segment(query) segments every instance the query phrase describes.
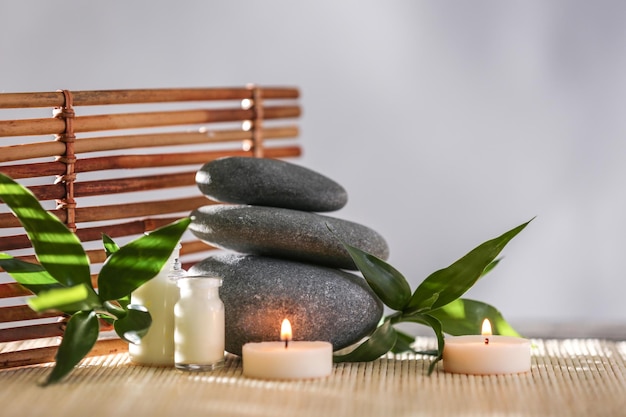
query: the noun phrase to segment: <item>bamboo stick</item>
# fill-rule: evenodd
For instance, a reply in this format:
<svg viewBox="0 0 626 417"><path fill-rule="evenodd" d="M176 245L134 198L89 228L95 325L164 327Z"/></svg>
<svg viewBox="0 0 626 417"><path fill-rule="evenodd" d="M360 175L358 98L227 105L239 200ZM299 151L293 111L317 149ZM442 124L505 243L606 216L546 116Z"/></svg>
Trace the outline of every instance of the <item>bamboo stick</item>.
<svg viewBox="0 0 626 417"><path fill-rule="evenodd" d="M58 349L57 345L38 348L26 349L0 353L0 369L12 368L13 367L25 366L54 361ZM126 352L128 349L128 344L120 339L117 338L113 339L104 339L98 341L86 356L87 357L99 356Z"/></svg>
<svg viewBox="0 0 626 417"><path fill-rule="evenodd" d="M172 200L167 200L143 202L126 204L110 205L78 208L76 214L76 221L80 223L96 221L101 221L112 220L135 217L151 216L161 214L180 212L187 212L203 205L214 204L204 196L198 196L196 197L183 198Z"/></svg>
<svg viewBox="0 0 626 417"><path fill-rule="evenodd" d="M219 248L208 244L204 242L199 240L194 241L182 242L182 247L180 252L181 256L198 253L202 252L215 250Z"/></svg>
<svg viewBox="0 0 626 417"><path fill-rule="evenodd" d="M181 255L186 255L210 251L217 249L218 248L198 240L181 242ZM9 298L11 297L33 295L30 292L20 285L16 283L7 283L5 284L0 284L0 298ZM86 252L89 259L92 264L102 263L106 258L106 253L102 250L88 250ZM18 256L15 258L26 262L39 263L34 255L25 255L23 256ZM92 282L95 288L97 284L96 279L98 275L94 275ZM148 226L145 231L149 231L154 230L155 227ZM116 237L113 232L110 237ZM125 234L121 236L128 236L132 234ZM170 219L165 222L168 223L173 219ZM159 224L156 221L154 225ZM1 267L0 271L4 271Z"/></svg>
<svg viewBox="0 0 626 417"><path fill-rule="evenodd" d="M85 251L90 263L92 264L96 264L104 262L106 258L106 254L104 250L98 250L89 250ZM15 258L26 262L35 263L39 263L35 255L26 255L24 256L16 256ZM4 271L1 267L0 271Z"/></svg>
<svg viewBox="0 0 626 417"><path fill-rule="evenodd" d="M32 295L32 293L19 284L15 282L10 282L8 283L0 284L0 299L7 298L27 296ZM0 271L2 270L0 267Z"/></svg>
<svg viewBox="0 0 626 417"><path fill-rule="evenodd" d="M96 115L75 117L73 121L73 128L75 133L95 131L153 127L241 121L254 119L254 109L233 109L186 110ZM65 121L59 118L46 118L44 119L32 119L0 121L0 137L57 134L63 133L65 129ZM264 119L292 118L300 116L300 106L266 106L264 110Z"/></svg>
<svg viewBox="0 0 626 417"><path fill-rule="evenodd" d="M4 369L32 365L54 361L59 346L47 346L39 348L11 351L0 353L0 369Z"/></svg>
<svg viewBox="0 0 626 417"><path fill-rule="evenodd" d="M174 217L172 218L153 218L134 221L121 224L102 226L77 230L76 233L82 242L97 241L102 239L102 234L106 234L112 238L136 235L140 235L147 232L166 225L181 218L179 217Z"/></svg>
<svg viewBox="0 0 626 417"><path fill-rule="evenodd" d="M199 101L232 100L252 99L252 89L239 87L233 88L201 88L179 89L142 89L120 90L84 91L72 91L73 105L79 106L168 102ZM65 100L61 91L55 92L9 93L0 94L0 108L25 108L48 107L62 107ZM295 99L299 97L299 89L292 87L261 87L264 99Z"/></svg>
<svg viewBox="0 0 626 417"><path fill-rule="evenodd" d="M76 223L85 223L97 221L126 219L137 217L152 216L160 214L174 213L190 211L197 207L204 205L214 204L212 201L202 196L183 198L172 200L149 201L134 203L121 204L87 207L80 207L76 209ZM12 213L2 213L0 216L0 228L17 227L21 226L19 221ZM51 210L49 211L61 220L64 224L67 220L65 210ZM149 222L160 223L162 219L145 219L144 222ZM9 249L10 243L4 244L0 243L0 247L6 248L1 250L5 250ZM0 242L4 239L11 241L14 236L0 238ZM108 233L115 233L112 229ZM18 249L17 245L11 249Z"/></svg>
<svg viewBox="0 0 626 417"><path fill-rule="evenodd" d="M179 218L159 218L157 219L146 219L118 224L79 229L75 233L83 243L93 241L101 241L103 232L113 238L118 237L137 235L141 234L172 222ZM27 235L16 235L14 236L0 237L0 250L4 251L28 248L32 246L30 241ZM135 217L137 216L128 214L126 217Z"/></svg>
<svg viewBox="0 0 626 417"><path fill-rule="evenodd" d="M115 179L78 182L74 183L74 197L82 197L150 190L171 188L194 185L196 171L191 172L178 173L147 177L131 177ZM47 185L40 185L28 187L35 196L40 200L62 200L65 196L65 187L63 183Z"/></svg>
<svg viewBox="0 0 626 417"><path fill-rule="evenodd" d="M236 130L213 130L205 132L179 132L136 135L126 135L77 139L74 143L75 153L84 153L102 151L179 145L252 140L252 131ZM15 145L4 147L0 156L0 162L16 161L33 158L50 157L65 154L65 144L58 141L41 142ZM299 134L297 126L285 126L287 127L267 128L262 130L262 134L265 139L272 139L295 138Z"/></svg>
<svg viewBox="0 0 626 417"><path fill-rule="evenodd" d="M252 156L252 151L239 150L235 151L229 150L227 151L217 151L143 155L130 155L110 156L97 158L78 160L76 164L76 172L85 172L114 169L150 168L161 167L191 165L202 165L205 163L224 156ZM266 157L277 157L296 156L300 155L300 148L296 146L292 147L276 148L272 150L264 149Z"/></svg>
<svg viewBox="0 0 626 417"><path fill-rule="evenodd" d="M77 182L74 184L75 192L75 197L95 196L105 194L122 193L160 189L164 189L185 186L195 185L195 179L196 171L177 173L146 177L132 177L116 179Z"/></svg>
<svg viewBox="0 0 626 417"><path fill-rule="evenodd" d="M13 215L13 213L0 213L0 228L20 227L21 225L18 218Z"/></svg>
<svg viewBox="0 0 626 417"><path fill-rule="evenodd" d="M137 155L121 155L79 159L75 165L75 173L122 168L126 169L165 166L173 166L201 164L226 156L242 156L253 157L252 150L230 149L224 150L184 153ZM44 162L38 163L0 166L0 171L14 179L32 178L48 176L64 175L66 168L65 164L58 162ZM298 145L285 147L264 148L265 158L283 158L301 156L301 149Z"/></svg>
<svg viewBox="0 0 626 417"><path fill-rule="evenodd" d="M218 248L216 248L207 244L200 242L202 244L194 243L192 244L185 242L182 243L181 254L188 254L201 252L214 250ZM106 254L104 250L90 250L86 252L91 264L103 263L106 259ZM94 282L94 286L96 285Z"/></svg>
<svg viewBox="0 0 626 417"><path fill-rule="evenodd" d="M49 337L62 336L63 332L63 323L45 323L47 324L42 324L27 326L4 329L0 330L0 343L34 339Z"/></svg>
<svg viewBox="0 0 626 417"><path fill-rule="evenodd" d="M0 236L0 251L14 250L28 248L32 246L30 241L27 235L15 235L11 236Z"/></svg>
<svg viewBox="0 0 626 417"><path fill-rule="evenodd" d="M28 187L33 194L41 201L48 200L61 199L65 197L65 186L61 183L56 184L48 185L41 185Z"/></svg>
<svg viewBox="0 0 626 417"><path fill-rule="evenodd" d="M48 176L63 175L66 170L66 164L59 162L44 162L42 163L31 163L19 164L4 166L0 166L0 172L14 179L33 178Z"/></svg>
<svg viewBox="0 0 626 417"><path fill-rule="evenodd" d="M213 250L217 248L205 243L198 244L198 241L195 242L185 242L181 243L182 246L181 253L186 254L195 253L199 252ZM106 254L104 250L96 249L94 250L87 250L86 253L88 257L91 264L103 263L106 259ZM17 256L16 258L24 261L33 263L37 263L37 258L33 255L28 255L24 256Z"/></svg>
<svg viewBox="0 0 626 417"><path fill-rule="evenodd" d="M38 313L33 310L27 305L16 305L18 306L0 307L0 323L10 322L14 321L31 320L44 318L57 317L62 314L58 312L46 312Z"/></svg>

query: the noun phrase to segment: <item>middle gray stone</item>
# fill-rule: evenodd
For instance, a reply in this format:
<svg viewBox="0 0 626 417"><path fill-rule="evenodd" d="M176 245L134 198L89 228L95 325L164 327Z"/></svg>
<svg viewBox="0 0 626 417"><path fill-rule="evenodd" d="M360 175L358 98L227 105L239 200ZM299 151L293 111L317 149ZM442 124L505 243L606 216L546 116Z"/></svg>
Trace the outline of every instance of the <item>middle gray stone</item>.
<svg viewBox="0 0 626 417"><path fill-rule="evenodd" d="M314 213L286 209L257 206L229 205L211 205L196 209L191 214L192 221L189 228L196 237L214 246L242 253L290 259L343 269L356 269L354 262L339 240L363 250L384 260L388 258L389 250L386 242L382 236L373 230L360 224Z"/></svg>

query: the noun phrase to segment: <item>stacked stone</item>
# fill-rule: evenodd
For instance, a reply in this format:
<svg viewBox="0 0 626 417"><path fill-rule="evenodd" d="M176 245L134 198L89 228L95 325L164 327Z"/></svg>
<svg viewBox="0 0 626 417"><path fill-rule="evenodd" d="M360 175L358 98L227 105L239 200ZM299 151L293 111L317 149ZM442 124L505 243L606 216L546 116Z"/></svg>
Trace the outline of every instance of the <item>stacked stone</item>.
<svg viewBox="0 0 626 417"><path fill-rule="evenodd" d="M356 266L339 240L360 248L382 259L388 259L388 247L384 239L375 231L363 225L318 213L340 210L347 202L347 194L344 188L332 180L314 171L285 161L259 158L227 157L206 163L197 173L196 181L202 193L219 204L206 205L192 212L191 232L201 240L224 250L201 261L190 269L189 273L215 275L224 278L220 294L225 306L226 320L226 351L240 355L243 343L279 340L280 323L284 317L291 320L295 340L323 340L331 342L335 350L346 347L360 340L375 328L383 313L383 306L362 277L345 270L356 270Z"/></svg>

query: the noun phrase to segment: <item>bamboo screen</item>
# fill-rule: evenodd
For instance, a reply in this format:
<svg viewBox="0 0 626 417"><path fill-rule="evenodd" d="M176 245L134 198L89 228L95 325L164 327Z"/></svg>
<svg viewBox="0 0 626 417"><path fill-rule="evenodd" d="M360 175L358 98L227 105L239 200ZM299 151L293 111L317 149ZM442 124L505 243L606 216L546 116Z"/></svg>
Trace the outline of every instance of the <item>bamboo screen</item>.
<svg viewBox="0 0 626 417"><path fill-rule="evenodd" d="M200 193L195 183L195 173L205 162L230 155L277 158L294 157L300 155L300 146L293 141L298 135L296 120L300 115L297 88L248 86L239 88L213 88L58 92L0 94L0 171L28 187L46 208L62 220L83 242L91 261L93 279L105 257L101 241L104 232L121 245L142 234L189 214L194 208L212 203ZM64 327L63 317L55 313L35 314L24 302L30 294L0 269L0 368L52 361ZM36 261L30 243L18 221L4 204L0 204L0 250L27 261ZM187 233L182 240L181 258L184 268L204 256L212 248ZM103 331L92 355L123 350L127 347L110 332Z"/></svg>

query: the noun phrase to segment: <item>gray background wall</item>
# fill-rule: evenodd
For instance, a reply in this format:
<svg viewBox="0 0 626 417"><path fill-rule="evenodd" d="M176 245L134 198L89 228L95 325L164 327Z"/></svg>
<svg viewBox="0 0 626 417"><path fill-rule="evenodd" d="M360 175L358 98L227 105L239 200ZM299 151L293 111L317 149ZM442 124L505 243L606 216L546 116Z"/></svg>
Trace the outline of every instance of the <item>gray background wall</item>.
<svg viewBox="0 0 626 417"><path fill-rule="evenodd" d="M434 270L446 266L478 244L537 215L532 224L505 249L505 259L493 273L467 295L494 304L512 321L587 322L626 322L626 282L623 271L626 198L623 181L626 176L626 116L626 5L616 1L380 1L366 0L299 2L278 0L258 1L135 1L24 0L0 3L0 90L7 92L32 91L240 85L248 83L299 85L304 109L301 140L306 153L297 162L327 175L347 188L351 201L337 216L366 224L385 236L391 248L390 261L411 280L413 287Z"/></svg>

